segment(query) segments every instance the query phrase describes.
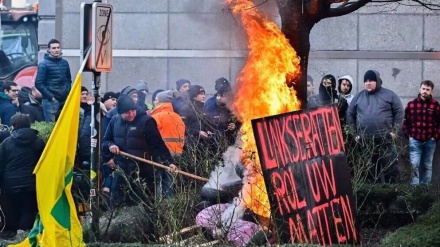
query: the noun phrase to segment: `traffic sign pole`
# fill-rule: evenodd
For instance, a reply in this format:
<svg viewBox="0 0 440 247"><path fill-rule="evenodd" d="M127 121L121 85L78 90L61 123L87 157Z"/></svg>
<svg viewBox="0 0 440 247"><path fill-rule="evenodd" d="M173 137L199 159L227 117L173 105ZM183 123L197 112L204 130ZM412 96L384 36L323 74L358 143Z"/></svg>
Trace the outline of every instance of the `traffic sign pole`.
<svg viewBox="0 0 440 247"><path fill-rule="evenodd" d="M90 184L90 208L92 215L91 229L96 241L100 240L99 239L99 223L100 213L99 215L100 201L99 195L100 190L99 177L98 178L100 163L100 146L101 140L100 121L101 116L100 107L100 97L99 92L101 80L101 72L93 71L92 92L95 100L92 107L91 116L91 151Z"/></svg>
<svg viewBox="0 0 440 247"><path fill-rule="evenodd" d="M110 72L112 67L112 23L113 9L112 5L104 3L100 0L94 0L92 4L81 3L81 20L80 47L82 59L88 59L83 55L87 53L87 49L91 49L87 70L93 72L92 91L95 100L92 107L91 120L91 147L90 170L90 199L91 228L93 235L92 241L98 241L100 233L99 230L99 220L100 216L99 212L100 204L98 195L100 191L99 176L98 178L100 163L100 146L102 130L100 128L101 117L100 106L100 97L99 93L101 82L101 72Z"/></svg>
<svg viewBox="0 0 440 247"><path fill-rule="evenodd" d="M92 48L92 66L93 74L92 91L95 101L92 108L91 125L91 167L90 185L91 183L90 200L91 210L92 216L91 229L93 233L95 241L98 241L100 236L99 227L99 221L100 215L99 211L100 205L99 195L100 190L99 179L98 177L100 164L100 153L101 133L100 124L101 120L100 103L100 97L99 93L101 82L101 72L104 71L109 72L111 69L112 51L111 36L111 28L112 8L110 4L110 10L107 15L107 19L102 33L98 33L102 30L96 28L99 23L97 20L99 14L97 14L98 9L98 5L102 4L100 0L94 0L92 7ZM108 52L108 57L103 58L101 54L95 59L97 44L99 42L99 55L104 51ZM99 61L103 62L106 61L106 65L110 65L101 70L100 69Z"/></svg>
<svg viewBox="0 0 440 247"><path fill-rule="evenodd" d="M92 216L91 229L94 236L95 241L99 241L100 237L99 226L99 220L100 216L99 211L99 198L98 194L100 191L97 173L99 175L100 159L100 142L101 144L100 135L100 125L99 125L101 116L100 107L100 98L99 94L101 78L101 73L94 70L93 71L92 91L95 101L92 108L91 125L91 166L90 182L91 186L90 197L90 201ZM94 13L92 12L92 29L93 29L93 17ZM100 3L102 0L94 0L94 2ZM93 39L92 37L92 55L93 53ZM96 142L94 146L93 144L94 140ZM95 35L93 31L91 35ZM92 10L93 12L93 4L92 6ZM95 176L92 176L94 172Z"/></svg>

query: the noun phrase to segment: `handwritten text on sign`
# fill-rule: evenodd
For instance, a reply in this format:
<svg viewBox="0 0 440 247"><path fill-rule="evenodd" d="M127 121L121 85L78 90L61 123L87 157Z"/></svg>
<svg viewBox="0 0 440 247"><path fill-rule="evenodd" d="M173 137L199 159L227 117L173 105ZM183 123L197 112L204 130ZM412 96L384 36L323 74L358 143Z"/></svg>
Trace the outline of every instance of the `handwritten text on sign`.
<svg viewBox="0 0 440 247"><path fill-rule="evenodd" d="M354 244L360 242L356 225L351 182L345 154L345 149L337 109L334 105L305 111L301 111L253 120L252 123L264 177L270 200L272 213L280 243L309 243L326 245L341 243L347 243Z"/></svg>

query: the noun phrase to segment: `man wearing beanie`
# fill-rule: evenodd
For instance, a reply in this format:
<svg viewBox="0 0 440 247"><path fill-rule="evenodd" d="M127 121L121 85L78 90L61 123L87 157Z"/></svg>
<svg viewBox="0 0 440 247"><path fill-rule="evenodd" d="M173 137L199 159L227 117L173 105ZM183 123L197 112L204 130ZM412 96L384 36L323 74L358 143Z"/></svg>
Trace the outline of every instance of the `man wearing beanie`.
<svg viewBox="0 0 440 247"><path fill-rule="evenodd" d="M145 198L145 194L154 195L155 186L154 179L155 179L153 166L145 164L138 164L134 160L118 155L121 150L132 155L168 165L173 172L178 168L173 164L173 160L157 128L156 120L145 114L138 116L137 111L138 108L132 98L127 95L122 95L118 98L118 102L116 107L118 115L112 118L105 133L101 147L104 162L111 168L119 167L129 179L136 175L136 171L139 171L139 178L148 185L146 192L139 183L133 183L137 180L136 176L131 182L132 189L129 193L135 193L128 198L141 198L144 202L150 198ZM126 185L124 175L116 171L111 184L110 195L116 205L123 203L124 195Z"/></svg>
<svg viewBox="0 0 440 247"><path fill-rule="evenodd" d="M101 129L103 135L109 123L113 116L117 115L117 111L116 108L112 108L114 109L109 110L101 120ZM139 96L138 92L135 88L130 86L126 86L121 90L120 95L126 95L130 97L134 100L135 104L137 104ZM144 107L138 107L138 114L146 114L147 109L144 103Z"/></svg>
<svg viewBox="0 0 440 247"><path fill-rule="evenodd" d="M176 81L176 89L179 93L180 94L184 94L188 91L191 84L187 79L180 79Z"/></svg>
<svg viewBox="0 0 440 247"><path fill-rule="evenodd" d="M230 85L224 85L217 88L217 93L215 96L215 102L208 105L208 101L205 105L205 109L207 116L209 120L212 124L217 134L221 138L217 144L214 148L214 152L218 153L218 157L226 151L227 147L234 144L238 131L242 124L238 121L236 116L232 114L231 110L228 108L228 104L232 102L233 98L233 94Z"/></svg>
<svg viewBox="0 0 440 247"><path fill-rule="evenodd" d="M222 77L220 78L218 78L215 82L215 88L216 94L210 98L205 102L205 108L210 108L215 107L216 102L217 100L217 96L219 92L219 90L221 87L223 91L226 90L231 90L231 86L229 82L226 78Z"/></svg>
<svg viewBox="0 0 440 247"><path fill-rule="evenodd" d="M338 93L339 91L340 95L343 95L347 101L348 105L350 104L354 96L355 95L351 94L352 89L353 81L352 77L348 75L345 75L338 80Z"/></svg>
<svg viewBox="0 0 440 247"><path fill-rule="evenodd" d="M172 103L174 111L178 114L181 115L182 108L188 103L188 91L191 84L188 80L184 79L179 79L181 80L176 81L176 90L178 91L179 95L179 96L174 99L173 99Z"/></svg>
<svg viewBox="0 0 440 247"><path fill-rule="evenodd" d="M153 107L152 106L153 110L156 106L158 102L157 101L157 97L156 97L158 93L165 91L164 89L160 89L156 90L154 93L153 91L152 98L152 105Z"/></svg>
<svg viewBox="0 0 440 247"><path fill-rule="evenodd" d="M432 96L434 84L431 80L425 80L420 83L420 88L418 97L410 101L405 109L405 115L403 125L404 136L409 139L409 155L411 164L413 169L412 176L412 184L416 185L420 184L429 185L432 177L432 161L436 147L436 143L440 138L440 104Z"/></svg>
<svg viewBox="0 0 440 247"><path fill-rule="evenodd" d="M222 77L218 78L215 82L215 90L217 91L222 87L231 87L230 83L226 78Z"/></svg>
<svg viewBox="0 0 440 247"><path fill-rule="evenodd" d="M211 154L209 147L214 143L213 134L215 130L209 120L204 109L205 95L205 91L203 87L199 85L191 85L188 92L189 96L189 102L184 106L181 115L186 127L185 139L186 137L184 154L195 158L198 162L203 162L211 158L205 155ZM189 167L185 168L191 172L198 173L196 168L202 165L200 164L193 164Z"/></svg>
<svg viewBox="0 0 440 247"><path fill-rule="evenodd" d="M123 88L120 93L122 95L126 95L130 96L134 101L136 105L137 104L139 97L138 95L138 91L134 88L130 86L127 86Z"/></svg>
<svg viewBox="0 0 440 247"><path fill-rule="evenodd" d="M347 119L347 124L350 125L355 135L355 140L359 143L367 143L372 144L373 149L373 156L371 164L377 164L370 169L369 178L375 182L396 182L398 174L397 165L397 154L395 150L394 140L397 136L397 132L401 127L404 115L403 108L400 98L392 91L382 87L382 80L378 72L373 70L368 70L364 76L364 90L360 91L352 100L348 110ZM384 174L381 177L382 181L379 181L379 175Z"/></svg>
<svg viewBox="0 0 440 247"><path fill-rule="evenodd" d="M179 157L182 155L185 139L185 125L181 117L174 112L171 101L178 95L178 92L173 90L168 90L157 93L155 100L155 106L150 115L152 117L156 120L157 127L165 144L173 157ZM173 178L166 170L158 168L160 169L156 169L156 189L158 195L169 197L174 194L172 187L173 183Z"/></svg>
<svg viewBox="0 0 440 247"><path fill-rule="evenodd" d="M117 98L117 94L111 91L110 91L106 93L105 93L103 97L101 99L101 108L103 111L103 113L106 113L112 109L116 106Z"/></svg>

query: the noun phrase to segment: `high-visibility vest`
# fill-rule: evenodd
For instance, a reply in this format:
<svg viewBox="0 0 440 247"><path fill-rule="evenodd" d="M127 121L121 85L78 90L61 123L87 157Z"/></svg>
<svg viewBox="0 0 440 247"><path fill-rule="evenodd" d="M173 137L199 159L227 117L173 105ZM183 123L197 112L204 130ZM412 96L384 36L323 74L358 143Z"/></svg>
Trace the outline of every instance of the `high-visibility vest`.
<svg viewBox="0 0 440 247"><path fill-rule="evenodd" d="M185 140L185 125L181 117L177 114L174 111L171 103L159 103L152 111L150 116L156 120L158 129L161 135L164 142L172 155L181 155L182 153Z"/></svg>

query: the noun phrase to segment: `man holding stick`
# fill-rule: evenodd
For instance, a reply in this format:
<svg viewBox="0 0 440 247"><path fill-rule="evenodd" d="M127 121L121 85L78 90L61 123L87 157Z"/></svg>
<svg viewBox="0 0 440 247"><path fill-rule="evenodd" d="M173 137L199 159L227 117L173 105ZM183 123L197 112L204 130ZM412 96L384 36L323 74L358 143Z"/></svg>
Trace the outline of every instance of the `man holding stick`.
<svg viewBox="0 0 440 247"><path fill-rule="evenodd" d="M149 160L153 160L168 166L171 172L175 172L178 168L173 164L173 160L157 128L157 125L154 119L138 111L133 99L126 95L123 95L118 98L117 109L118 115L112 118L109 124L103 139L102 147L103 160L111 169L119 168L115 174L112 183L110 192L113 202L117 205L124 202L124 192L127 185L125 176L132 181L138 181L139 177L143 182L131 183L131 193L135 202L141 200L145 203L148 203L146 195L153 195L155 183L154 172L153 166L144 164L138 165L136 161L124 157L118 154L122 151L135 156ZM141 186L144 181L146 185L146 192Z"/></svg>

